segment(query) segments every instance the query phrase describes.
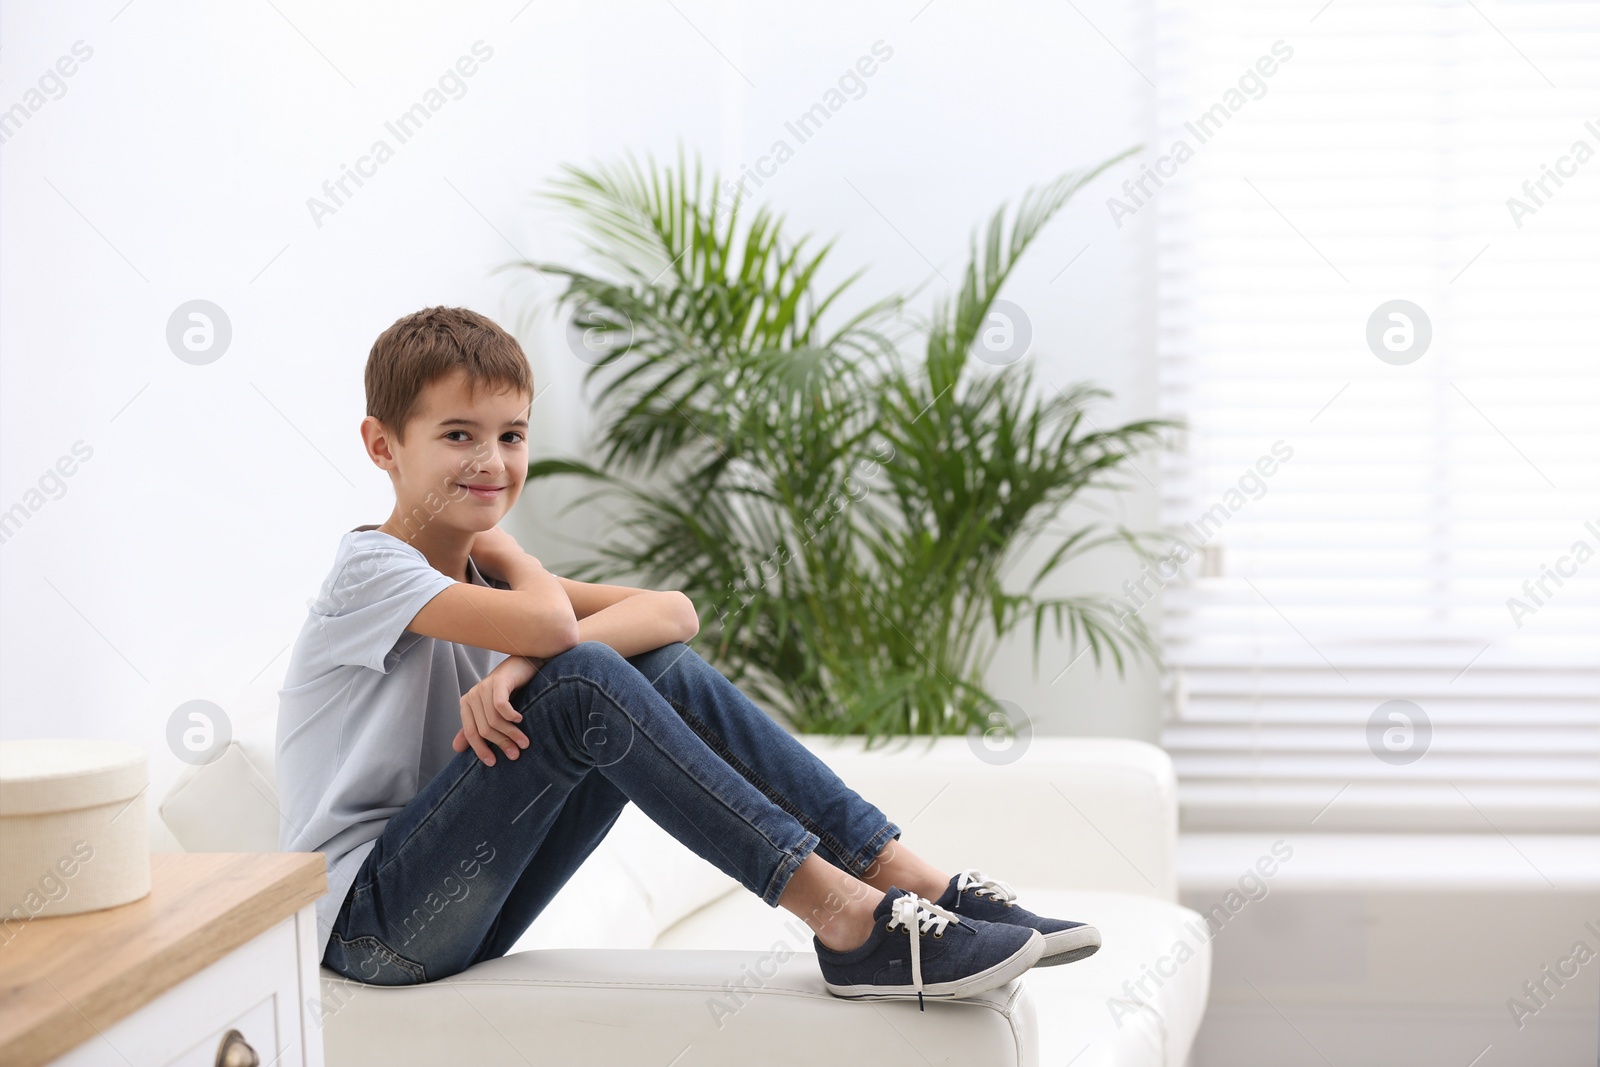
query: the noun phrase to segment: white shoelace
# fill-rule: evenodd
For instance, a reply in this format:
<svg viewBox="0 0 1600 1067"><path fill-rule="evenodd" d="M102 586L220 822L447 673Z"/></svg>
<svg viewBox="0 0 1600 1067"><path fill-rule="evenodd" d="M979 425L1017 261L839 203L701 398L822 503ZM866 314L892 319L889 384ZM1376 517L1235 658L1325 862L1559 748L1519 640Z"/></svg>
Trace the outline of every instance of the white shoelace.
<svg viewBox="0 0 1600 1067"><path fill-rule="evenodd" d="M1017 895L1013 888L1006 882L984 876L977 868L968 868L960 873L957 883L957 894L971 887L976 886L975 892L992 898L1003 903L1014 901Z"/></svg>
<svg viewBox="0 0 1600 1067"><path fill-rule="evenodd" d="M908 892L894 900L891 906L892 916L886 924L889 928L904 927L910 938L913 984L913 988L917 991L920 1010L925 1010L922 999L923 984L920 963L920 933L935 932L935 936L941 936L948 925L953 922L959 924L961 920L959 916L923 897Z"/></svg>

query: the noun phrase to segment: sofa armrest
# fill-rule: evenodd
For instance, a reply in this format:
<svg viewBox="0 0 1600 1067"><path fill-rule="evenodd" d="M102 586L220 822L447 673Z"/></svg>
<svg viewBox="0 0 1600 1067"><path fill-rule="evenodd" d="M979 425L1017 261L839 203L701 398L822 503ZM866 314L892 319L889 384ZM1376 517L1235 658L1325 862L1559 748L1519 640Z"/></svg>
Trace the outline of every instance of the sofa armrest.
<svg viewBox="0 0 1600 1067"><path fill-rule="evenodd" d="M319 1011L328 1065L382 1064L399 1067L460 1063L525 1067L529 1064L599 1067L621 1064L726 1065L808 1063L837 1059L909 1067L940 1061L1001 1067L1036 1067L1040 1063L1036 1012L1022 979L965 999L928 1003L921 1013L915 1001L856 1002L835 997L824 988L814 953L644 949L552 949L518 952L476 965L455 976L415 986L363 986L322 967Z"/></svg>
<svg viewBox="0 0 1600 1067"><path fill-rule="evenodd" d="M881 808L903 830L901 841L948 871L972 866L1015 885L1126 892L1177 902L1175 859L1178 823L1176 777L1170 757L1151 743L1125 739L1033 736L1020 757L1009 763L990 762L962 736L896 739L865 749L865 738L804 734L796 736L860 794Z"/></svg>

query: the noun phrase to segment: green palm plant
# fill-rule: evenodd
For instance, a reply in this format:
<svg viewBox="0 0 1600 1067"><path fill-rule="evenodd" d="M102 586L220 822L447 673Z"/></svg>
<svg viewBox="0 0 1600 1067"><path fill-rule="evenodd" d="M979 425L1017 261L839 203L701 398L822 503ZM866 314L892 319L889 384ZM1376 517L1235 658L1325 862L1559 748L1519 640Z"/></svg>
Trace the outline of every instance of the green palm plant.
<svg viewBox="0 0 1600 1067"><path fill-rule="evenodd" d="M1090 488L1117 487L1136 452L1158 444L1170 421L1146 419L1100 431L1084 411L1106 391L1082 383L1035 401L1033 364L976 370L968 356L1020 256L1073 193L1134 150L1026 193L1013 216L1002 205L977 241L958 290L924 323L912 323L903 294L873 302L828 330L822 325L861 272L822 292L816 280L832 246L782 239L780 216L718 199L716 175L637 162L564 169L548 194L572 214L600 267L595 273L551 263L513 262L563 280L557 306L567 309L596 394L602 444L598 464L551 458L530 464L528 480L575 475L597 484L595 494L625 499L624 516L572 576L600 581L627 577L684 590L702 609L702 634L720 668L802 731L869 735L957 733L988 728L998 705L982 682L998 644L1030 618L1036 664L1045 624L1123 672L1126 654L1156 655L1144 622L1092 596L1040 596L1039 586L1069 559L1114 540L1143 551L1140 535L1094 522L1057 537L1047 529L1068 503ZM1002 580L1023 552L1048 535L1051 550L1020 591L1007 591ZM927 338L922 360L901 355L908 336Z"/></svg>

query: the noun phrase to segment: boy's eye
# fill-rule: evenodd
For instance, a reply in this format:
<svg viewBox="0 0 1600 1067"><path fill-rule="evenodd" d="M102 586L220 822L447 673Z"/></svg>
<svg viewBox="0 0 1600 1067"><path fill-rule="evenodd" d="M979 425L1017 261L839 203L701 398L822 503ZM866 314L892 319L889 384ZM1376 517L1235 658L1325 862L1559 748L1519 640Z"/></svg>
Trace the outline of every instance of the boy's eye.
<svg viewBox="0 0 1600 1067"><path fill-rule="evenodd" d="M524 435L518 431L508 431L504 436L516 438L518 443L522 440ZM467 431L461 430L448 431L446 435L447 440L455 434L467 435Z"/></svg>

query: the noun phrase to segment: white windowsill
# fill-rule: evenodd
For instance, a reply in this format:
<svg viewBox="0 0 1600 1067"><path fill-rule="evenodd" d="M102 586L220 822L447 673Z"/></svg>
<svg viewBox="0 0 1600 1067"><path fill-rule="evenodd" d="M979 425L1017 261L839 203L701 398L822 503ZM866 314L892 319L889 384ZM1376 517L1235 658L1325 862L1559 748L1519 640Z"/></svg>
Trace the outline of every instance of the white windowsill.
<svg viewBox="0 0 1600 1067"><path fill-rule="evenodd" d="M1231 888L1265 856L1273 889L1324 890L1330 889L1576 892L1600 890L1600 835L1319 833L1286 831L1282 832L1181 832L1177 844L1177 869L1180 891L1210 891ZM1279 861L1271 849L1280 840L1293 852L1287 860Z"/></svg>

